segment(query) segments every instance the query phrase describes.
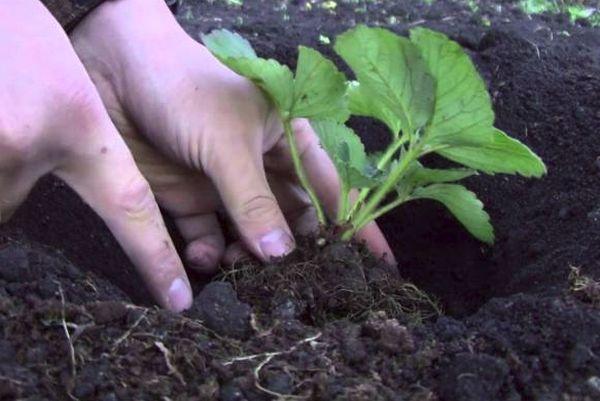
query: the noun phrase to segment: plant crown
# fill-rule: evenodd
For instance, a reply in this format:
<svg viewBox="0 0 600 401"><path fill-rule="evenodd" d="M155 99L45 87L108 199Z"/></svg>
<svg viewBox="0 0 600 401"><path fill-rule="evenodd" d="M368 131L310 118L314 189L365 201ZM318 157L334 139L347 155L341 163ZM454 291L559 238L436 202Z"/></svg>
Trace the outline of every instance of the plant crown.
<svg viewBox="0 0 600 401"><path fill-rule="evenodd" d="M204 43L219 60L239 74L250 79L265 92L280 115L299 179L313 202L321 223L326 224L325 214L307 178L298 153L291 125L292 118L309 118L323 148L334 162L341 181L341 195L335 223L343 229L342 239L347 240L368 223L401 204L418 199L431 199L442 203L474 237L491 244L494 239L493 227L480 199L457 181L481 173L519 174L526 177L541 177L547 170L542 160L525 145L493 126L494 114L486 86L472 62L459 45L442 34L425 28L413 28L408 39L381 28L372 28L360 25L337 37L334 49L353 71L356 80L348 81L332 62L313 49L300 46L295 74L286 66L274 60L258 57L249 42L237 34L222 29L203 36ZM375 118L389 128L390 142L385 152L367 154L359 136L345 123L351 115ZM462 166L448 169L427 168L422 162L423 157L434 153ZM359 190L357 195L350 197L352 188Z"/></svg>

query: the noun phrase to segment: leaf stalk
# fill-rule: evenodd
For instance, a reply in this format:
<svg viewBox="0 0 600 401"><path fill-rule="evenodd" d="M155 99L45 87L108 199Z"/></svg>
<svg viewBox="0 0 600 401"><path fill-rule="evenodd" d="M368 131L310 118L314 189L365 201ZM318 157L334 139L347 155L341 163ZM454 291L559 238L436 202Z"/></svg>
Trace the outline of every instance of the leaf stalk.
<svg viewBox="0 0 600 401"><path fill-rule="evenodd" d="M391 171L389 175L383 183L368 199L363 208L361 208L355 218L353 218L350 225L352 227L342 235L342 240L350 240L358 230L375 218L374 216L378 214L377 208L387 195L394 190L396 186L400 181L413 161L420 155L420 146L416 146L409 149L400 160L397 166Z"/></svg>
<svg viewBox="0 0 600 401"><path fill-rule="evenodd" d="M295 137L290 118L282 118L283 122L284 132L288 143L293 164L300 183L308 195L316 213L319 223L324 226L327 224L327 220L319 199L314 190L308 178L300 156L298 151Z"/></svg>
<svg viewBox="0 0 600 401"><path fill-rule="evenodd" d="M408 135L403 135L401 137L391 143L386 150L379 160L376 166L379 171L383 171L391 161L395 155L400 149L408 140ZM363 188L359 193L359 195L354 203L352 207L346 216L346 220L350 221L359 208L364 202L368 196L371 192L371 188Z"/></svg>

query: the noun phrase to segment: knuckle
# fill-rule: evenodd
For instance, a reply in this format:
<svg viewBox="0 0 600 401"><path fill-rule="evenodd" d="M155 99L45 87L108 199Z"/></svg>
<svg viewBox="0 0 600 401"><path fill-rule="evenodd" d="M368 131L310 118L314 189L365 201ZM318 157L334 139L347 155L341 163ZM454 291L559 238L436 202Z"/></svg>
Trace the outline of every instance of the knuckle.
<svg viewBox="0 0 600 401"><path fill-rule="evenodd" d="M68 84L61 88L57 89L58 93L56 95L60 100L61 105L69 123L76 124L82 128L86 128L96 124L100 120L102 111L102 105L99 96L95 90L90 84L83 82L75 82L77 83Z"/></svg>
<svg viewBox="0 0 600 401"><path fill-rule="evenodd" d="M176 251L169 241L165 239L162 246L153 252L152 259L155 263L158 269L151 272L153 281L154 280L165 283L171 281L169 280L173 275L173 271L180 269L180 260Z"/></svg>
<svg viewBox="0 0 600 401"><path fill-rule="evenodd" d="M0 154L2 159L19 164L25 162L32 157L34 150L34 137L25 129L15 129L11 130L0 127Z"/></svg>
<svg viewBox="0 0 600 401"><path fill-rule="evenodd" d="M118 210L124 213L131 218L138 219L142 219L150 217L156 212L157 206L151 189L147 181L140 177L132 180L122 189L117 194L114 201Z"/></svg>
<svg viewBox="0 0 600 401"><path fill-rule="evenodd" d="M100 105L97 94L93 90L85 88L79 88L71 93L67 100L67 105L71 106L77 113L85 119L94 118L97 116L100 109L99 105Z"/></svg>
<svg viewBox="0 0 600 401"><path fill-rule="evenodd" d="M239 212L239 217L242 222L246 222L269 221L275 219L279 216L279 208L276 200L273 196L263 195L257 195L252 197L241 205Z"/></svg>

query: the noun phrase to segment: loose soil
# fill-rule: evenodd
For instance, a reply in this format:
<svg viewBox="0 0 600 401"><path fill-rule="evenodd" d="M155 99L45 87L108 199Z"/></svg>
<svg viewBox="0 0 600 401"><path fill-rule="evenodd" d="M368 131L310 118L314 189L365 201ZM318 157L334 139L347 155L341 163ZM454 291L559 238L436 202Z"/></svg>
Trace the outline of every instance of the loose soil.
<svg viewBox="0 0 600 401"><path fill-rule="evenodd" d="M443 0L430 6L413 1L346 1L329 10L320 2L290 1L246 0L241 8L217 1L185 0L178 6L177 17L192 36L219 27L235 29L250 39L260 53L293 64L298 43L313 46L333 57L320 36L331 38L358 22L385 26L403 34L410 26L423 25L445 32L467 49L488 83L497 115L497 126L531 146L548 163L549 175L539 181L499 176L470 178L466 184L481 196L493 220L498 240L492 248L474 241L443 209L429 202L415 203L384 217L380 222L399 260L399 275L357 248L328 241L323 247L308 239L292 257L263 267L250 262L233 266L199 291L192 309L182 317L148 306L149 297L140 287L131 266L98 218L63 184L53 179L44 179L11 222L0 229L0 400L351 400L511 400L600 400L600 135L600 31L558 16L527 17L516 9L516 1L480 2L476 13L463 4ZM372 150L383 147L386 131L377 124L359 118L352 122Z"/></svg>

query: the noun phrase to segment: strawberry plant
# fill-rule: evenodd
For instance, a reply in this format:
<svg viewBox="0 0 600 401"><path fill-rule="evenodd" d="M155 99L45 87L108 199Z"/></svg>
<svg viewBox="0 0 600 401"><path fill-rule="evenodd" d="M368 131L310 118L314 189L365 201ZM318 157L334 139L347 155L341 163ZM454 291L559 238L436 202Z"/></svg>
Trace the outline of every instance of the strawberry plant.
<svg viewBox="0 0 600 401"><path fill-rule="evenodd" d="M541 159L526 146L493 126L494 116L490 98L485 85L472 62L459 45L440 33L424 28L413 28L408 39L384 29L359 26L337 37L334 49L353 71L356 80L348 81L332 62L313 49L300 46L296 72L274 60L259 58L248 42L237 34L224 30L215 31L203 37L204 43L218 59L238 73L250 79L261 88L270 99L281 117L298 177L313 202L321 223L326 224L326 217L315 194L308 181L297 151L291 124L293 118L309 118L322 146L334 162L341 181L341 195L335 223L342 228L342 238L347 241L366 224L402 204L419 199L431 199L442 203L472 235L484 242L492 243L494 239L493 229L481 202L475 194L456 182L479 173L519 174L526 177L541 177L547 170ZM359 137L346 123L350 115L369 117L383 122L389 129L390 141L386 151L368 155ZM425 167L422 157L434 153L455 163L461 167L441 169ZM359 191L352 197L353 188Z"/></svg>

